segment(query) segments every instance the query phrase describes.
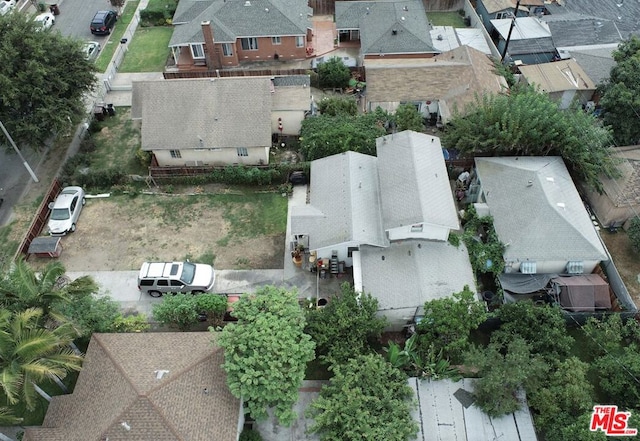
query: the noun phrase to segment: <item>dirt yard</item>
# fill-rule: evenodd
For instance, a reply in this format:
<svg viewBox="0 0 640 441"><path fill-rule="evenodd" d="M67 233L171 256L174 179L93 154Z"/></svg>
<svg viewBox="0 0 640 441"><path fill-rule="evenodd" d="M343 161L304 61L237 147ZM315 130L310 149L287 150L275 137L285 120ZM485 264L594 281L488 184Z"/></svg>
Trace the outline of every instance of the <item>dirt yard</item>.
<svg viewBox="0 0 640 441"><path fill-rule="evenodd" d="M75 232L62 239L63 251L60 260L69 271L120 270L136 270L144 260L165 261L189 259L195 262L214 264L217 269L274 269L283 267L286 218L286 200L279 195L247 195L248 201L244 203L242 195L142 195L133 198L124 195L107 198L87 199ZM47 259L33 258L29 261L39 265L46 263Z"/></svg>
<svg viewBox="0 0 640 441"><path fill-rule="evenodd" d="M621 230L616 233L612 233L605 231L601 231L601 235L605 243L613 258L613 260L635 304L640 310L640 256L632 250L627 234Z"/></svg>

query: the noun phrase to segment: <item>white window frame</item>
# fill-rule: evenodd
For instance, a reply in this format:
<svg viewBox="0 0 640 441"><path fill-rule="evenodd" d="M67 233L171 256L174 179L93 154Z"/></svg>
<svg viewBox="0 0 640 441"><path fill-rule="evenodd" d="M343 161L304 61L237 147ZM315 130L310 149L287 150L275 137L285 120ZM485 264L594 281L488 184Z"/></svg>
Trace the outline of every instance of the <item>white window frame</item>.
<svg viewBox="0 0 640 441"><path fill-rule="evenodd" d="M241 44L242 50L247 51L257 51L258 49L258 43L257 38L253 37L250 37L246 38L241 38Z"/></svg>
<svg viewBox="0 0 640 441"><path fill-rule="evenodd" d="M281 45L281 37L279 36L273 36L271 37L272 45Z"/></svg>
<svg viewBox="0 0 640 441"><path fill-rule="evenodd" d="M205 57L204 46L205 45L197 43L199 44L190 44L190 48L192 57L195 60L204 59ZM198 54L195 52L199 52Z"/></svg>
<svg viewBox="0 0 640 441"><path fill-rule="evenodd" d="M228 57L233 56L233 46L229 43L222 43L222 48L223 56Z"/></svg>
<svg viewBox="0 0 640 441"><path fill-rule="evenodd" d="M171 158L178 159L182 158L180 150L170 150L170 154Z"/></svg>
<svg viewBox="0 0 640 441"><path fill-rule="evenodd" d="M240 148L236 148L238 158L239 157L248 157L248 149L245 147L238 147Z"/></svg>
<svg viewBox="0 0 640 441"><path fill-rule="evenodd" d="M304 37L302 36L296 36L296 47L301 48L299 47L304 47Z"/></svg>

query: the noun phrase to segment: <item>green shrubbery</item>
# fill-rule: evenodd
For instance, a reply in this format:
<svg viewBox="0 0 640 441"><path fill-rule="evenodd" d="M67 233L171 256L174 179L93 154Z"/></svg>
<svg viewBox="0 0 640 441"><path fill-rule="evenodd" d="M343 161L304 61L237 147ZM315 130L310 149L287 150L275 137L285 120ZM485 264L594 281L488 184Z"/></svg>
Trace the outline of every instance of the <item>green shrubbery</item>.
<svg viewBox="0 0 640 441"><path fill-rule="evenodd" d="M140 11L141 26L145 27L152 26L170 26L172 23L172 19L177 6L177 2L171 0L169 1L150 3L148 7Z"/></svg>

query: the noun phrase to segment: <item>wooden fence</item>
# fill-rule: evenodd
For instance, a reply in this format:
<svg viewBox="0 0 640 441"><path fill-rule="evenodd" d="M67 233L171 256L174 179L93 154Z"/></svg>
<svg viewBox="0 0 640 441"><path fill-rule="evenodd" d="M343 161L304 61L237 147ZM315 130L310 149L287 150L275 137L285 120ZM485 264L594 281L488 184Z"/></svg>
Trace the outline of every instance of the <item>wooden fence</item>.
<svg viewBox="0 0 640 441"><path fill-rule="evenodd" d="M25 256L25 259L28 259L28 250L30 245L34 238L38 237L47 221L49 214L49 203L54 201L56 197L62 188L61 182L56 178L54 178L38 209L34 218L17 251L14 260L21 256Z"/></svg>
<svg viewBox="0 0 640 441"><path fill-rule="evenodd" d="M221 70L181 72L164 72L163 75L165 79L177 79L200 78L205 78L240 77L265 76L279 76L302 75L308 74L309 69L263 69L237 70L219 69Z"/></svg>

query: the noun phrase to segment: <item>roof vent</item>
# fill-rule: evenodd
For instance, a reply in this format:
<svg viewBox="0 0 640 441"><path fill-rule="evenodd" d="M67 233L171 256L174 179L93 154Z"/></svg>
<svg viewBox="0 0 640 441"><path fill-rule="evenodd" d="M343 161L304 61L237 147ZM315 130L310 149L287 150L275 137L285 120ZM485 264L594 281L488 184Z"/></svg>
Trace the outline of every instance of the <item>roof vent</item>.
<svg viewBox="0 0 640 441"><path fill-rule="evenodd" d="M244 4L244 6L251 6L251 4L249 0L246 0Z"/></svg>
<svg viewBox="0 0 640 441"><path fill-rule="evenodd" d="M408 6L404 5L406 6L403 6L403 11L408 11Z"/></svg>
<svg viewBox="0 0 640 441"><path fill-rule="evenodd" d="M265 12L269 13L267 12L269 12L269 8L265 8Z"/></svg>
<svg viewBox="0 0 640 441"><path fill-rule="evenodd" d="M131 426L126 422L125 421L121 422L122 427L126 430L129 431L131 430Z"/></svg>
<svg viewBox="0 0 640 441"><path fill-rule="evenodd" d="M397 32L399 32L395 29L392 30L392 35L397 35Z"/></svg>
<svg viewBox="0 0 640 441"><path fill-rule="evenodd" d="M163 376L169 373L169 370L155 370L154 373L156 375L156 379L158 379L158 380L163 378Z"/></svg>
<svg viewBox="0 0 640 441"><path fill-rule="evenodd" d="M443 37L440 33L437 37L438 42L439 41L442 41L443 39Z"/></svg>

